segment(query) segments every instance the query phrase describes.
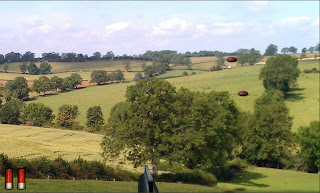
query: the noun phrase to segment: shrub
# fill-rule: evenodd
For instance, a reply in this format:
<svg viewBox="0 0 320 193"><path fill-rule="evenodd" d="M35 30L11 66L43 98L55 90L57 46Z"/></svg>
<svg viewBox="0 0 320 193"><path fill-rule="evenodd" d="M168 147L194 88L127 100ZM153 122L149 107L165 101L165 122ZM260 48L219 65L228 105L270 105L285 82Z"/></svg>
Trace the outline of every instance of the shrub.
<svg viewBox="0 0 320 193"><path fill-rule="evenodd" d="M241 171L247 168L248 168L249 164L247 161L239 158L236 158L228 162L227 166L231 169L237 171Z"/></svg>
<svg viewBox="0 0 320 193"><path fill-rule="evenodd" d="M54 173L53 171L53 176L58 179L60 178L63 179L69 179L70 177L69 175L71 170L70 163L66 161L61 157L59 155L59 157L52 161L52 166Z"/></svg>
<svg viewBox="0 0 320 193"><path fill-rule="evenodd" d="M31 162L31 166L37 173L37 177L44 178L48 177L49 176L53 176L53 167L51 161L45 157L41 157L39 158L33 159Z"/></svg>
<svg viewBox="0 0 320 193"><path fill-rule="evenodd" d="M23 122L25 123L28 121L32 121L33 125L39 126L43 126L45 124L50 124L55 117L52 113L53 112L51 108L44 105L45 104L39 103L30 103L24 108L22 116Z"/></svg>
<svg viewBox="0 0 320 193"><path fill-rule="evenodd" d="M104 121L102 110L100 106L92 106L94 107L90 107L87 112L87 121L86 125L90 128L92 132L100 131L100 128Z"/></svg>
<svg viewBox="0 0 320 193"><path fill-rule="evenodd" d="M204 171L198 170L194 170L194 171L175 173L177 174L167 173L163 174L154 176L155 180L161 182L175 182L175 183L179 181L183 182L183 183L198 184L210 186L215 186L217 183L217 179L213 174L209 173L205 173Z"/></svg>
<svg viewBox="0 0 320 193"><path fill-rule="evenodd" d="M183 73L183 76L188 76L188 74L185 70Z"/></svg>
<svg viewBox="0 0 320 193"><path fill-rule="evenodd" d="M192 75L196 74L197 73L193 71L191 74Z"/></svg>
<svg viewBox="0 0 320 193"><path fill-rule="evenodd" d="M210 172L215 175L218 180L221 181L228 181L232 180L232 179L234 176L234 170L231 169L231 168L224 166L219 166L221 167L217 167L211 170Z"/></svg>
<svg viewBox="0 0 320 193"><path fill-rule="evenodd" d="M19 119L21 111L22 111L24 104L19 100L15 99L11 99L11 100L4 104L2 108L0 110L0 122L4 124L20 124L21 122Z"/></svg>
<svg viewBox="0 0 320 193"><path fill-rule="evenodd" d="M60 126L69 127L71 127L73 124L75 118L79 115L78 107L79 106L75 105L74 106L67 104L60 106L59 111L57 117L57 121Z"/></svg>

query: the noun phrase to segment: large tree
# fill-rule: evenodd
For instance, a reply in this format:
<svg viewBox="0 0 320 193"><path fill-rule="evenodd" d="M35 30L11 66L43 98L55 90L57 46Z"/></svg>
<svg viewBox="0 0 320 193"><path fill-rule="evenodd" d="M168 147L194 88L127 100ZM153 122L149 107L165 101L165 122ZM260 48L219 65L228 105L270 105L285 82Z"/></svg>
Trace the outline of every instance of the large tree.
<svg viewBox="0 0 320 193"><path fill-rule="evenodd" d="M263 81L263 84L266 89L273 88L286 92L288 92L290 88L296 86L296 82L298 77L299 77L300 71L298 67L298 63L297 59L289 55L279 55L270 58L266 61L266 65L262 68L260 72L259 79Z"/></svg>
<svg viewBox="0 0 320 193"><path fill-rule="evenodd" d="M78 106L76 105L73 106L68 104L66 104L59 107L59 111L57 117L57 121L60 126L65 127L71 127L73 125L74 121L75 118L79 115Z"/></svg>
<svg viewBox="0 0 320 193"><path fill-rule="evenodd" d="M267 48L264 54L264 56L273 56L277 54L278 48L276 45L272 44L270 44Z"/></svg>
<svg viewBox="0 0 320 193"><path fill-rule="evenodd" d="M284 102L283 92L272 89L265 91L261 97L256 100L254 110L253 116L247 128L244 129L243 134L243 147L241 155L251 163L257 165L257 166L283 168L290 158L293 145L293 133L291 133L292 120L293 118L289 116L289 112Z"/></svg>
<svg viewBox="0 0 320 193"><path fill-rule="evenodd" d="M24 104L21 100L15 99L11 99L11 100L6 102L2 107L0 110L0 122L4 124L20 124L21 122L19 118L20 116L20 114L24 106Z"/></svg>
<svg viewBox="0 0 320 193"><path fill-rule="evenodd" d="M29 103L23 110L22 114L21 116L24 123L28 121L32 121L32 124L38 126L42 126L45 124L50 124L53 120L56 117L51 113L53 112L51 108L41 103Z"/></svg>
<svg viewBox="0 0 320 193"><path fill-rule="evenodd" d="M281 53L286 54L290 53L289 52L289 48L285 47L281 49Z"/></svg>
<svg viewBox="0 0 320 193"><path fill-rule="evenodd" d="M40 65L39 72L41 74L47 74L51 73L51 70L52 68L50 64L46 62L42 62Z"/></svg>
<svg viewBox="0 0 320 193"><path fill-rule="evenodd" d="M28 87L27 80L23 77L17 77L13 80L9 80L6 85L6 90L7 88L8 93L7 97L15 98L24 100L29 98L29 91L30 91Z"/></svg>
<svg viewBox="0 0 320 193"><path fill-rule="evenodd" d="M27 69L29 73L30 74L34 75L38 75L40 71L38 67L37 67L35 63L31 62L27 67Z"/></svg>
<svg viewBox="0 0 320 193"><path fill-rule="evenodd" d="M23 73L21 74L25 74L25 73L27 70L27 63L25 62L20 65L19 64L20 71Z"/></svg>
<svg viewBox="0 0 320 193"><path fill-rule="evenodd" d="M320 148L320 134L319 130L320 126L320 122L318 121L312 121L309 126L305 127L301 127L298 129L297 138L297 142L299 145L301 149L300 150L300 154L303 158L305 162L306 168L307 171L310 172L317 173L319 168L320 168L319 162Z"/></svg>
<svg viewBox="0 0 320 193"><path fill-rule="evenodd" d="M91 73L91 78L90 82L93 83L97 83L99 85L104 84L109 81L109 78L107 74L107 71L103 70L96 70Z"/></svg>
<svg viewBox="0 0 320 193"><path fill-rule="evenodd" d="M289 48L289 52L293 54L297 53L298 49L292 46Z"/></svg>
<svg viewBox="0 0 320 193"><path fill-rule="evenodd" d="M91 130L92 131L99 131L102 125L104 124L104 120L102 110L100 106L93 106L88 109L86 116L87 116L87 120L86 124Z"/></svg>
<svg viewBox="0 0 320 193"><path fill-rule="evenodd" d="M302 51L302 53L306 53L307 52L307 48L303 48Z"/></svg>
<svg viewBox="0 0 320 193"><path fill-rule="evenodd" d="M40 76L38 80L34 80L33 84L31 89L37 93L39 93L39 95L42 91L45 96L45 93L51 90L52 90L52 82L49 78L45 76Z"/></svg>

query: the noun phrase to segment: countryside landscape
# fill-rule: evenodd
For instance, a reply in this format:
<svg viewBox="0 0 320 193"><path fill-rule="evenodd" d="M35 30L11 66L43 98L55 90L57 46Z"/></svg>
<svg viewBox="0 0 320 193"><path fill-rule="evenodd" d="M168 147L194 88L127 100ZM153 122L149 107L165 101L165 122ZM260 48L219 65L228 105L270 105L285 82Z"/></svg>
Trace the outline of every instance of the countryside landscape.
<svg viewBox="0 0 320 193"><path fill-rule="evenodd" d="M228 11L221 11L223 7L230 6L232 2L132 2L1 2L0 7L3 17L12 16L14 28L6 20L0 30L0 180L5 185L6 168L13 168L15 184L18 167L26 170L26 192L138 192L138 178L143 172L147 164L160 192L319 192L319 158L320 154L319 89L320 55L319 32L319 2L293 2L289 5L284 2L254 1L237 2L230 16L223 16ZM286 6L299 11L280 13L279 8ZM20 192L15 185L12 191L0 187L0 192ZM264 12L273 10L274 18L267 18ZM239 91L248 91L248 96L240 96ZM236 57L236 62L229 62L230 57ZM105 8L115 8L106 14ZM168 7L160 11L154 7ZM127 10L129 5L137 10ZM144 17L140 10L147 10ZM266 22L262 30L260 22ZM254 15L255 19L246 20ZM190 12L195 18L189 18Z"/></svg>

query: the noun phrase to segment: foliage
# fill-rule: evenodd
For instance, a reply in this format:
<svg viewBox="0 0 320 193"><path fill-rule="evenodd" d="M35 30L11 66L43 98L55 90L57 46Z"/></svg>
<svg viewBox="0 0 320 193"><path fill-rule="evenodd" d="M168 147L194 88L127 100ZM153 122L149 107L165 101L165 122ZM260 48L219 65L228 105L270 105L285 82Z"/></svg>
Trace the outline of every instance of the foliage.
<svg viewBox="0 0 320 193"><path fill-rule="evenodd" d="M52 82L49 78L45 76L40 76L38 80L34 80L31 90L33 90L35 92L41 94L39 93L43 92L45 96L45 93L51 90L52 90Z"/></svg>
<svg viewBox="0 0 320 193"><path fill-rule="evenodd" d="M52 68L50 64L46 62L42 62L40 65L39 72L39 74L47 74L51 73L51 70Z"/></svg>
<svg viewBox="0 0 320 193"><path fill-rule="evenodd" d="M104 84L109 81L109 78L107 74L107 71L103 70L96 70L92 72L91 75L91 81L89 82L93 83L97 83L99 85Z"/></svg>
<svg viewBox="0 0 320 193"><path fill-rule="evenodd" d="M13 80L9 80L5 86L8 92L7 98L8 97L10 97L24 100L29 98L29 89L27 84L27 80L23 77L17 77Z"/></svg>
<svg viewBox="0 0 320 193"><path fill-rule="evenodd" d="M93 131L99 131L102 124L104 124L104 120L102 110L100 106L92 106L94 107L90 107L87 112L87 121L86 125Z"/></svg>
<svg viewBox="0 0 320 193"><path fill-rule="evenodd" d="M75 73L73 73L68 77L64 78L62 82L62 90L70 89L70 90L74 89L77 85L81 84L82 80L82 78L79 74Z"/></svg>
<svg viewBox="0 0 320 193"><path fill-rule="evenodd" d="M11 100L5 103L0 110L0 122L4 124L16 124L16 125L21 123L20 119L19 121L20 114L24 106L24 103L21 101L17 99L11 99Z"/></svg>
<svg viewBox="0 0 320 193"><path fill-rule="evenodd" d="M185 70L182 75L184 76L188 76L188 74Z"/></svg>
<svg viewBox="0 0 320 193"><path fill-rule="evenodd" d="M320 122L318 121L312 121L309 126L305 127L301 127L298 129L297 138L297 142L301 148L300 153L300 154L303 158L307 166L307 171L310 172L316 173L318 172L319 164L319 157L320 153L319 146L320 148L320 143L319 138L320 140L320 134L319 130L320 126Z"/></svg>
<svg viewBox="0 0 320 193"><path fill-rule="evenodd" d="M283 168L285 161L289 159L291 155L291 151L293 147L293 134L291 133L292 119L289 115L289 111L284 102L283 93L279 91L269 89L261 97L256 100L255 104L254 113L251 120L249 122L248 127L244 129L243 133L245 133L242 139L243 144L242 157L246 158L250 163L265 167L272 167Z"/></svg>
<svg viewBox="0 0 320 193"><path fill-rule="evenodd" d="M304 53L303 52L300 56L300 59L307 58L307 55Z"/></svg>
<svg viewBox="0 0 320 193"><path fill-rule="evenodd" d="M51 89L54 90L54 89L57 90L59 89L64 90L62 86L63 78L61 78L57 76L53 76L51 79Z"/></svg>
<svg viewBox="0 0 320 193"><path fill-rule="evenodd" d="M79 106L75 105L74 106L67 104L60 106L59 111L57 117L57 121L60 126L67 127L71 127L73 123L75 118L79 115L78 107Z"/></svg>
<svg viewBox="0 0 320 193"><path fill-rule="evenodd" d="M284 92L288 92L290 88L296 86L296 82L300 72L298 68L298 60L288 55L278 55L274 57L270 57L266 62L265 66L261 69L259 77L260 81L262 78L263 84L266 89L273 88L280 90Z"/></svg>
<svg viewBox="0 0 320 193"><path fill-rule="evenodd" d="M214 65L211 69L210 67L210 71L217 71L222 70L222 66L217 64L218 65Z"/></svg>
<svg viewBox="0 0 320 193"><path fill-rule="evenodd" d="M45 124L50 124L53 120L56 117L51 113L53 112L52 109L48 107L41 103L29 103L23 110L23 111L21 116L24 123L28 121L32 121L33 125L38 126L42 126Z"/></svg>
<svg viewBox="0 0 320 193"><path fill-rule="evenodd" d="M272 44L270 44L267 48L264 54L264 56L273 56L277 54L278 48L276 45Z"/></svg>
<svg viewBox="0 0 320 193"><path fill-rule="evenodd" d="M39 68L38 68L34 62L31 62L27 67L27 69L29 73L30 74L34 75L38 75L40 72Z"/></svg>
<svg viewBox="0 0 320 193"><path fill-rule="evenodd" d="M288 48L290 49L288 51L292 53L293 54L297 53L297 51L298 49L292 46Z"/></svg>
<svg viewBox="0 0 320 193"><path fill-rule="evenodd" d="M21 74L25 74L25 73L27 70L27 63L25 62L20 65L19 64L20 71L23 73Z"/></svg>

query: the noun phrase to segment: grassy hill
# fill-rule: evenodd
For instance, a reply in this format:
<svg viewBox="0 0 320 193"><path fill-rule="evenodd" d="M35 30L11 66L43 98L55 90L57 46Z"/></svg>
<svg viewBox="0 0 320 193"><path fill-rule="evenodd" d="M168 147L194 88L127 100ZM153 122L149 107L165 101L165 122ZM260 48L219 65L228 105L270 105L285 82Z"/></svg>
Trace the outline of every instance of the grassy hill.
<svg viewBox="0 0 320 193"><path fill-rule="evenodd" d="M264 89L262 83L258 78L259 73L262 66L246 66L226 70L210 72L208 71L197 71L196 75L168 79L176 88L185 87L195 91L201 91L208 92L214 90L225 90L229 92L236 103L243 111L253 111L254 101L263 93ZM35 102L41 102L51 107L56 115L60 106L64 104L73 104L78 105L81 113L77 120L84 124L87 109L92 106L97 105L101 105L106 120L109 116L109 113L112 107L117 103L121 101L125 101L125 97L126 87L135 83L131 82L86 88L53 96L39 97ZM300 126L307 126L311 120L318 120L319 116L319 74L306 74L302 73L298 80L299 88L288 95L286 102L290 110L290 114L294 116L293 127L294 132ZM315 67L319 68L317 61L299 61L299 67L301 70L314 68ZM164 77L181 76L184 70L174 70L159 76ZM249 92L249 96L245 97L238 97L237 92L241 90L245 90Z"/></svg>
<svg viewBox="0 0 320 193"><path fill-rule="evenodd" d="M241 191L256 192L319 192L319 176L316 174L311 174L291 171L263 168L254 168L244 172L239 172L237 180L227 183L218 183L216 187L212 187L178 183L170 183L156 182L159 192L237 192ZM58 180L36 179L28 179L27 177L26 182L27 191L30 192L137 192L138 188L138 182L116 182L93 180ZM6 191L2 189L1 192L17 192L22 190L8 190ZM0 176L0 183L4 184L4 178Z"/></svg>

